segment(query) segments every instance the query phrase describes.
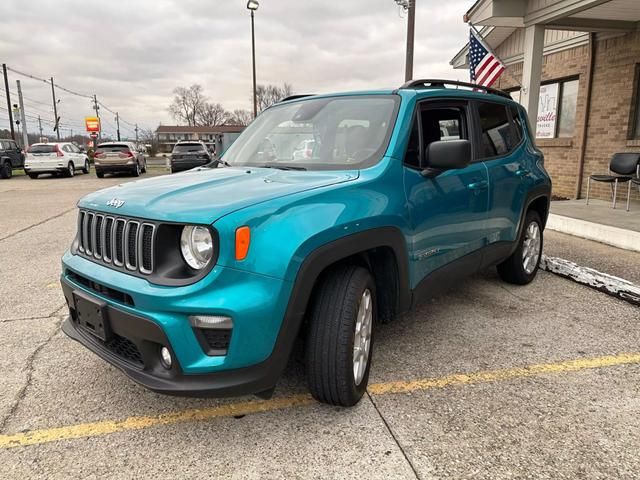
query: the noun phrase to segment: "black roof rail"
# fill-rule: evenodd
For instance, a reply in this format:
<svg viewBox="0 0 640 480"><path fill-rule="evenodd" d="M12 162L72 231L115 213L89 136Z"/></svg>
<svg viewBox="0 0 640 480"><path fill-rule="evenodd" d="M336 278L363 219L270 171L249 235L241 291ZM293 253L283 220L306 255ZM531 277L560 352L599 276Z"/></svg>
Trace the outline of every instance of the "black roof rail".
<svg viewBox="0 0 640 480"><path fill-rule="evenodd" d="M314 94L298 94L294 95L291 95L280 100L278 103L307 97L316 95Z"/></svg>
<svg viewBox="0 0 640 480"><path fill-rule="evenodd" d="M437 79L418 79L409 81L402 85L400 89L438 88L446 88L446 85L450 85L458 87L465 87L477 90L482 90L486 92L511 99L513 98L506 92L501 90L472 83L453 80Z"/></svg>

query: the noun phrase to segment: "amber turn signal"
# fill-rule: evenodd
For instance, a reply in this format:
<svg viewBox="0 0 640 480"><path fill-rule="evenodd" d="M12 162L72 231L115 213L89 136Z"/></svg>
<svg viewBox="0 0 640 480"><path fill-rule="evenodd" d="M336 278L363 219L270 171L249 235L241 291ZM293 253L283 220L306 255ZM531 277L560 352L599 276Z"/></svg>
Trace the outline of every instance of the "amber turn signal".
<svg viewBox="0 0 640 480"><path fill-rule="evenodd" d="M236 260L244 260L247 256L250 243L250 229L247 225L237 228L236 233L235 256Z"/></svg>

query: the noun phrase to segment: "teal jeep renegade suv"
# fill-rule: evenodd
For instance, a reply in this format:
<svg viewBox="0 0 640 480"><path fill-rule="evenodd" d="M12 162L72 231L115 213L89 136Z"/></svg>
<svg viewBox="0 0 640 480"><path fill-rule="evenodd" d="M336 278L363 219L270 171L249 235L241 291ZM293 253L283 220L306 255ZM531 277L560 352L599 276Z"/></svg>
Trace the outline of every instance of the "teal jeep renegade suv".
<svg viewBox="0 0 640 480"><path fill-rule="evenodd" d="M501 91L443 80L416 80L394 90L291 97L263 111L218 161L183 173L127 183L86 195L79 203L78 233L62 260L62 287L71 314L62 328L70 336L150 390L177 395L238 395L250 393L269 398L299 337L304 341L307 380L313 397L325 403L348 406L359 402L368 381L376 322L387 322L462 277L494 265L505 282L527 284L537 273L552 187L523 108Z"/></svg>

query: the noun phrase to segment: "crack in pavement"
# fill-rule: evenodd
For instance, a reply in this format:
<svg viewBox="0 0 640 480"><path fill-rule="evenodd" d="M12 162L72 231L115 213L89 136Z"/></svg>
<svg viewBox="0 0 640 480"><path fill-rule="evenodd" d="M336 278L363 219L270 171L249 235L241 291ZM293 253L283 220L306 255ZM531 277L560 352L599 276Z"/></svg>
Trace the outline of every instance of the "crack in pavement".
<svg viewBox="0 0 640 480"><path fill-rule="evenodd" d="M414 474L416 479L421 480L417 470L411 461L392 430L390 426L380 411L376 403L368 390L365 393L385 426L387 431L391 436L393 440L402 454L406 462L407 462Z"/></svg>
<svg viewBox="0 0 640 480"><path fill-rule="evenodd" d="M64 211L56 215L47 218L41 221L16 231L10 234L0 238L0 242L13 237L30 229L41 225L51 220L53 220L73 211L77 209L75 206L72 208Z"/></svg>
<svg viewBox="0 0 640 480"><path fill-rule="evenodd" d="M8 412L0 422L0 432L4 432L7 424L11 418L17 411L25 396L28 389L31 385L33 376L35 359L41 350L48 344L49 344L58 332L62 321L59 318L54 327L52 332L47 339L40 343L27 359L25 369L27 373L25 383L15 397L14 403Z"/></svg>
<svg viewBox="0 0 640 480"><path fill-rule="evenodd" d="M66 306L66 302L60 306L55 308L50 314L46 315L42 315L27 317L19 317L0 319L0 323L8 323L18 321L43 320L52 318L60 320L66 317L66 313L62 313L56 314Z"/></svg>

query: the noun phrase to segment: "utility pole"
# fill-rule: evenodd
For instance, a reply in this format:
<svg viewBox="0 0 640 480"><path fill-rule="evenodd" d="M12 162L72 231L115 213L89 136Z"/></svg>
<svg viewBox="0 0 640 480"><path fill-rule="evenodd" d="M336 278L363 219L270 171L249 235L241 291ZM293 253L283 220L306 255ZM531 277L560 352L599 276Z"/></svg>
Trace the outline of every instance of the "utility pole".
<svg viewBox="0 0 640 480"><path fill-rule="evenodd" d="M415 17L416 0L408 0L408 13L407 36L406 54L405 71L405 81L410 81L413 77L413 63L414 51Z"/></svg>
<svg viewBox="0 0 640 480"><path fill-rule="evenodd" d="M120 141L121 139L120 135L119 120L119 115L117 111L116 114L116 119L115 117L117 128L117 140Z"/></svg>
<svg viewBox="0 0 640 480"><path fill-rule="evenodd" d="M138 145L138 126L139 125L135 124L135 136L136 148Z"/></svg>
<svg viewBox="0 0 640 480"><path fill-rule="evenodd" d="M54 80L52 76L51 79L51 84L53 101L54 119L54 132L55 130L57 136L57 140L60 141L59 116L58 118L57 109L57 103L55 95L55 91Z"/></svg>
<svg viewBox="0 0 640 480"><path fill-rule="evenodd" d="M42 127L41 118L39 114L38 117L38 123L39 127L40 137L38 140L40 142L43 135L43 131Z"/></svg>
<svg viewBox="0 0 640 480"><path fill-rule="evenodd" d="M15 140L15 135L13 119L12 110L12 104L11 104L9 88L7 70L6 64L2 64L3 69L4 81L5 91L6 93L7 107L9 119L11 134L12 139Z"/></svg>
<svg viewBox="0 0 640 480"><path fill-rule="evenodd" d="M27 127L22 93L20 80L16 80L19 103L20 112L22 127L23 143L23 147L26 151L29 145Z"/></svg>
<svg viewBox="0 0 640 480"><path fill-rule="evenodd" d="M99 108L96 95L94 93L93 98L94 108L96 116L100 121L99 111ZM98 132L98 137L96 138L100 139L101 137L101 125L99 120L100 128L100 129Z"/></svg>

